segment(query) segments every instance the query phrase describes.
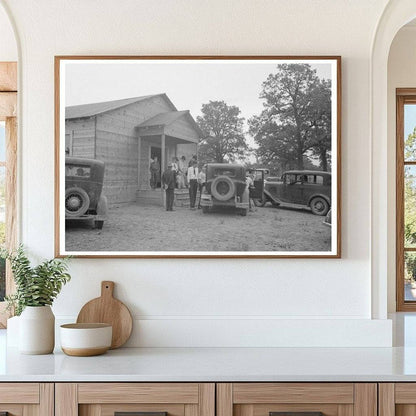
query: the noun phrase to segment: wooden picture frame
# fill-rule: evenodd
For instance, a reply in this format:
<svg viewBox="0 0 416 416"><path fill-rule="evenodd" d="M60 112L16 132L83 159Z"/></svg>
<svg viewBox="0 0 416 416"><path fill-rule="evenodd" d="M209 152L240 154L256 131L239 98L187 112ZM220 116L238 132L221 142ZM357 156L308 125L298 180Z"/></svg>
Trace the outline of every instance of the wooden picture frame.
<svg viewBox="0 0 416 416"><path fill-rule="evenodd" d="M12 250L16 248L18 237L17 181L18 145L17 98L18 91L17 78L17 62L8 62L0 62L0 122L4 122L5 132L5 140L4 159L0 157L0 165L5 171L5 193L6 197L5 202L6 209L4 214L5 230L5 249ZM8 295L14 292L15 288L15 284L13 278L10 263L6 261L5 276L5 294ZM9 314L6 310L6 302L0 299L0 328L5 328Z"/></svg>
<svg viewBox="0 0 416 416"><path fill-rule="evenodd" d="M72 255L78 257L194 258L341 258L341 56L55 56L55 256ZM100 168L105 170L102 188L107 200L93 196L86 201L83 193L77 190L81 182L100 183ZM303 114L295 119L295 101L290 102L291 94L284 91L296 83ZM171 193L175 199L176 213L167 212ZM202 191L195 197L193 172ZM232 196L226 203L218 204L220 197L225 198L232 189ZM170 183L174 190L162 192L165 184ZM223 130L218 134L218 120L223 120ZM313 215L326 213L329 209L333 217ZM254 210L254 203L266 205ZM198 195L202 209L197 211ZM171 168L176 179L169 179ZM224 180L213 183L219 175ZM196 209L186 209L188 203ZM229 171L222 170L225 162Z"/></svg>
<svg viewBox="0 0 416 416"><path fill-rule="evenodd" d="M405 171L406 167L410 168L416 166L416 161L411 159L406 161L405 154L405 105L416 105L416 88L396 88L396 310L399 312L412 312L416 311L416 301L405 297L406 290L410 295L413 291L411 288L405 289L405 257L407 253L411 255L416 252L416 248L411 246L405 246Z"/></svg>

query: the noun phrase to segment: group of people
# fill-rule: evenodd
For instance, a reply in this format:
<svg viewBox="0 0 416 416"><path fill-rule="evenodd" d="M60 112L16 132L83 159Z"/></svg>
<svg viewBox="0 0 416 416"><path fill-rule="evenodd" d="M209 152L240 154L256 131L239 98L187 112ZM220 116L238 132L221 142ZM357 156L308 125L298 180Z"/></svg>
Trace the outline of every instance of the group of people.
<svg viewBox="0 0 416 416"><path fill-rule="evenodd" d="M198 191L202 193L206 180L206 170L205 166L200 169L198 167L197 158L195 154L187 165L189 166L185 166L186 160L183 155L179 161L177 157L172 157L172 162L169 163L166 170L162 173L161 183L166 193L166 211L173 211L174 193L175 188L183 189L188 187L189 191L190 203L190 210L195 210ZM200 208L200 198L197 206Z"/></svg>

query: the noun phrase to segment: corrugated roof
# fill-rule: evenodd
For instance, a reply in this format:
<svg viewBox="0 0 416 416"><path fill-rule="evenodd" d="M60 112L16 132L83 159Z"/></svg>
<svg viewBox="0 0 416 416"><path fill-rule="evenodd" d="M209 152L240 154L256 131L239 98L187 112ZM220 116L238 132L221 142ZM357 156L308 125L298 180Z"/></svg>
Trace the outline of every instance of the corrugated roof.
<svg viewBox="0 0 416 416"><path fill-rule="evenodd" d="M166 95L167 94L156 94L138 97L134 97L125 99L103 102L80 105L74 106L70 106L66 107L65 112L65 119L71 119L78 118L89 117L106 112L120 108L133 103L145 100L150 98L159 96L163 96L172 108L174 111L176 108Z"/></svg>
<svg viewBox="0 0 416 416"><path fill-rule="evenodd" d="M189 113L188 109L184 111L174 111L157 114L157 115L147 120L146 120L137 127L141 128L139 127L161 126L165 126L170 124L187 113L189 114Z"/></svg>

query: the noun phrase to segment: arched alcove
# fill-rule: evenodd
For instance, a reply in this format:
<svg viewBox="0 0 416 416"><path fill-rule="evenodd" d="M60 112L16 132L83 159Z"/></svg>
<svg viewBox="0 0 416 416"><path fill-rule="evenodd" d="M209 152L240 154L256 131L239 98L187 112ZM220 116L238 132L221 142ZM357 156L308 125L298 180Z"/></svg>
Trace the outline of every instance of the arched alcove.
<svg viewBox="0 0 416 416"><path fill-rule="evenodd" d="M17 42L13 27L8 13L2 0L0 2L0 40L1 38L0 47L0 61L18 61L18 51Z"/></svg>
<svg viewBox="0 0 416 416"><path fill-rule="evenodd" d="M389 151L389 140L395 140L388 135L388 58L391 45L396 34L401 28L416 17L416 3L412 0L393 0L388 3L380 19L374 38L371 57L371 132L372 154L371 160L372 182L371 186L372 198L371 218L372 298L372 318L377 319L385 319L387 315L388 284L390 271L389 265L395 255L392 251L389 242L391 235L389 231L390 217L396 215L390 202L394 196L389 188L389 172L388 167L391 163Z"/></svg>

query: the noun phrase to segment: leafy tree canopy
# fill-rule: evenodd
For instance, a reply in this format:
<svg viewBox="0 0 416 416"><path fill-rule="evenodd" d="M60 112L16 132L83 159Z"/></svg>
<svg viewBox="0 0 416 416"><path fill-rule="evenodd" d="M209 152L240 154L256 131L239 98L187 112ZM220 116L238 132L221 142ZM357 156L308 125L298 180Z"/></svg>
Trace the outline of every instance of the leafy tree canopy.
<svg viewBox="0 0 416 416"><path fill-rule="evenodd" d="M202 105L202 116L197 116L197 122L199 126L204 133L204 138L199 142L198 155L199 159L202 163L213 162L221 163L226 162L232 162L244 158L248 149L243 130L244 122L244 118L240 117L241 110L236 106L227 105L224 101L212 101Z"/></svg>
<svg viewBox="0 0 416 416"><path fill-rule="evenodd" d="M319 78L315 70L308 64L282 64L277 67L276 73L270 74L262 85L260 96L264 101L264 108L260 115L254 116L249 120L250 132L258 145L257 155L266 163L277 163L284 169L291 167L304 169L308 155L315 155L319 157L322 169L327 170L330 157L331 133L331 81Z"/></svg>

